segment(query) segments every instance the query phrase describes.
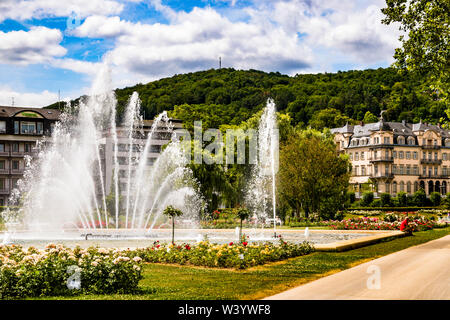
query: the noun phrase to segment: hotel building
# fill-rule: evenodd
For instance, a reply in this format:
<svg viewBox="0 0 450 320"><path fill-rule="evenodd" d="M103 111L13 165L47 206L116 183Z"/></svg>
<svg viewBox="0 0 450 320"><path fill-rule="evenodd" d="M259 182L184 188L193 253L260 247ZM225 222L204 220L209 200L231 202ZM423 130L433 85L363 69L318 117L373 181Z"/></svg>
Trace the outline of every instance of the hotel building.
<svg viewBox="0 0 450 320"><path fill-rule="evenodd" d="M339 152L348 154L352 167L352 174L350 180L351 186L359 199L363 191L372 190L376 197L381 193L389 193L394 196L399 192L404 192L411 194L420 189L424 190L428 196L431 192L439 192L443 195L450 191L448 187L450 182L450 130L443 128L439 125L433 125L421 122L415 124L403 122L386 122L381 119L378 123L351 125L347 124L340 128L331 129Z"/></svg>
<svg viewBox="0 0 450 320"><path fill-rule="evenodd" d="M10 107L0 106L0 206L4 206L8 199L17 182L23 175L25 167L25 162L24 157L27 155L32 156L35 151L36 142L46 136L50 136L55 122L59 120L60 111L52 109Z"/></svg>

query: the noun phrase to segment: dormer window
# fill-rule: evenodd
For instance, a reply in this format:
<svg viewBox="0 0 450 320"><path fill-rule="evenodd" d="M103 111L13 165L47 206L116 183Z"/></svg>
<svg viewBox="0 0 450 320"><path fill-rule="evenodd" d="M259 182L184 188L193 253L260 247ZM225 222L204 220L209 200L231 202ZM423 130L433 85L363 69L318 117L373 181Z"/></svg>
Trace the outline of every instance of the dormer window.
<svg viewBox="0 0 450 320"><path fill-rule="evenodd" d="M446 138L445 141L445 145L446 147L450 147L450 138Z"/></svg>
<svg viewBox="0 0 450 320"><path fill-rule="evenodd" d="M400 144L404 145L405 143L405 138L403 136L399 136L397 139L397 143Z"/></svg>
<svg viewBox="0 0 450 320"><path fill-rule="evenodd" d="M414 138L410 136L409 138L408 136L408 145L415 145L415 139Z"/></svg>

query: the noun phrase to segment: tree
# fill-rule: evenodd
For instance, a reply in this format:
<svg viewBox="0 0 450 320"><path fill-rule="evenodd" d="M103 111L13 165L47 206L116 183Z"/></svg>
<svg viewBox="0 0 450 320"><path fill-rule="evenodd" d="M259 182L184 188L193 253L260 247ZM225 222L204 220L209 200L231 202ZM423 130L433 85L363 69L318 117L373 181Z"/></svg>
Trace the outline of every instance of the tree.
<svg viewBox="0 0 450 320"><path fill-rule="evenodd" d="M312 212L317 212L324 218L334 217L335 212L344 206L349 182L349 163L347 155L338 155L332 136L329 131L322 132L312 129L294 132L282 146L280 152L280 162L278 174L278 191L280 200L288 203L297 217L303 209L306 217Z"/></svg>
<svg viewBox="0 0 450 320"><path fill-rule="evenodd" d="M408 205L407 200L407 194L405 192L399 191L401 192L398 192L397 196L398 202L400 207L406 207Z"/></svg>
<svg viewBox="0 0 450 320"><path fill-rule="evenodd" d="M376 116L369 111L368 110L365 114L364 119L363 117L363 122L366 123L371 123L378 122L379 120Z"/></svg>
<svg viewBox="0 0 450 320"><path fill-rule="evenodd" d="M242 230L243 220L247 220L250 215L250 210L244 207L239 207L238 209L237 207L236 213L240 220L239 240L240 241L242 241Z"/></svg>
<svg viewBox="0 0 450 320"><path fill-rule="evenodd" d="M391 205L391 195L388 193L382 193L380 196L382 206L385 207L387 207Z"/></svg>
<svg viewBox="0 0 450 320"><path fill-rule="evenodd" d="M164 209L163 214L171 217L172 221L172 244L174 244L174 239L175 221L175 217L183 215L183 213L181 210L177 209L170 205Z"/></svg>
<svg viewBox="0 0 450 320"><path fill-rule="evenodd" d="M435 206L439 206L441 203L441 196L439 192L432 192L430 195L430 199L434 207Z"/></svg>
<svg viewBox="0 0 450 320"><path fill-rule="evenodd" d="M450 2L447 0L386 0L387 7L381 10L385 17L382 21L385 24L390 24L396 22L400 23L399 29L405 33L399 37L403 47L396 49L394 57L396 60L395 66L400 68L418 72L422 76L427 76L431 77L431 82L436 89L440 90L444 99L448 99L448 95L450 79L450 30L449 26L450 16Z"/></svg>
<svg viewBox="0 0 450 320"><path fill-rule="evenodd" d="M413 200L416 206L425 206L426 204L427 199L425 191L422 189L418 189L413 195Z"/></svg>
<svg viewBox="0 0 450 320"><path fill-rule="evenodd" d="M364 206L370 206L374 199L374 193L372 192L365 192L363 195L361 202L361 205Z"/></svg>

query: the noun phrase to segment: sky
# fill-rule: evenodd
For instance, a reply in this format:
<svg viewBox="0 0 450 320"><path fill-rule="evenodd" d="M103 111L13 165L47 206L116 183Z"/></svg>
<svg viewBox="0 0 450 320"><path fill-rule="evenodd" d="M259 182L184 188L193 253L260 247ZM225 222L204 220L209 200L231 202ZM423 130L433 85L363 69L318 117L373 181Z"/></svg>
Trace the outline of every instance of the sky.
<svg viewBox="0 0 450 320"><path fill-rule="evenodd" d="M219 56L224 67L278 72L289 75L386 67L393 62L394 49L400 46L398 27L381 23L384 0L135 0L0 0L0 105L12 105L13 101L15 106L41 107L57 101L70 99L88 93L96 76L105 65L110 68L113 88L121 88L183 73L219 68Z"/></svg>

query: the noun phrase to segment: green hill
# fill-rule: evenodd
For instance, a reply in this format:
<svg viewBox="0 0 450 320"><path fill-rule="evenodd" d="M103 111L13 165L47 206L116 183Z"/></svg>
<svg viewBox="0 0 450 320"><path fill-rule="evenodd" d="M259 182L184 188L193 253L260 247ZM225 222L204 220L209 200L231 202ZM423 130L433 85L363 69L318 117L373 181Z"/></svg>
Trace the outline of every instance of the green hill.
<svg viewBox="0 0 450 320"><path fill-rule="evenodd" d="M347 120L362 121L368 111L377 117L381 110L386 110L386 121L399 121L403 120L417 122L421 119L427 122L435 123L445 116L445 107L443 102L438 99L435 93L430 92L423 79L417 78L410 74L399 74L394 68L384 68L332 73L302 74L290 77L279 73L270 73L254 70L237 70L229 69L217 69L177 75L148 83L115 90L118 101L118 115L122 113L129 97L134 91L138 92L142 101L142 111L146 119L151 119L164 110L172 111L177 106L172 116L188 121L195 116L199 119L208 119L208 126L217 127L222 124L239 124L261 109L269 97L273 98L280 112L289 113L295 124L308 125L319 128L326 126L344 125ZM57 107L57 103L47 107Z"/></svg>

